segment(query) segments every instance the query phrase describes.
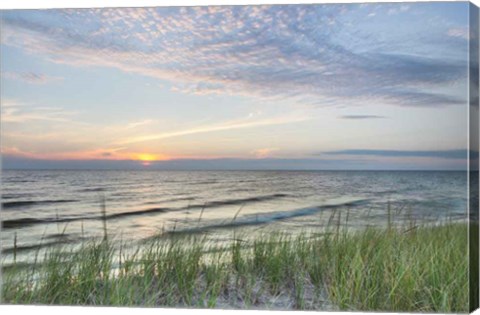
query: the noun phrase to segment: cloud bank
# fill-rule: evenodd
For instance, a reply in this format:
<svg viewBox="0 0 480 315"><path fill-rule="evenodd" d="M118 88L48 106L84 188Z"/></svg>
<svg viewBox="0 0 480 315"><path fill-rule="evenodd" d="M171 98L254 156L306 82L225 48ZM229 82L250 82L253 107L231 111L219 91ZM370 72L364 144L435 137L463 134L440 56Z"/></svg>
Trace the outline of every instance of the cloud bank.
<svg viewBox="0 0 480 315"><path fill-rule="evenodd" d="M344 115L339 117L339 118L344 119L359 120L378 119L382 119L386 118L385 116L375 115Z"/></svg>
<svg viewBox="0 0 480 315"><path fill-rule="evenodd" d="M2 77L21 81L31 84L36 84L41 85L49 83L63 80L63 78L50 76L44 74L32 72L6 72L1 74Z"/></svg>
<svg viewBox="0 0 480 315"><path fill-rule="evenodd" d="M419 150L379 150L357 149L352 149L350 150L344 150L325 152L321 154L330 155L338 155L361 156L391 157L426 157L431 158L454 159L467 159L468 155L468 151L463 149L453 150L427 150L423 151ZM478 152L476 155L478 156Z"/></svg>
<svg viewBox="0 0 480 315"><path fill-rule="evenodd" d="M406 106L446 106L466 103L463 94L439 91L466 77L467 40L464 35L465 26L446 23L444 29L435 22L436 10L432 13L428 4L329 5L305 5L141 8L73 10L9 11L3 14L2 44L21 49L33 55L41 55L52 62L82 67L95 66L110 67L171 82L174 91L197 94L232 94L271 100L284 99L315 106L344 105L363 105L368 102ZM391 25L404 25L404 31L393 30ZM24 77L29 80L41 82L42 78Z"/></svg>

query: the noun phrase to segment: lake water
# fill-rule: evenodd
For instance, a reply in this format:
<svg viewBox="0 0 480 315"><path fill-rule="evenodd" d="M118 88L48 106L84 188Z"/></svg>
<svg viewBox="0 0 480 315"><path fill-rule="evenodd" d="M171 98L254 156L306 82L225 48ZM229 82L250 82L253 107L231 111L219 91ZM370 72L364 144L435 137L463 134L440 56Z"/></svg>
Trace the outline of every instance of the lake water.
<svg viewBox="0 0 480 315"><path fill-rule="evenodd" d="M17 240L18 258L28 259L39 244L50 245L58 242L77 243L93 237L103 237L101 203L105 200L108 233L111 239L137 241L170 231L204 234L213 241L230 240L234 232L246 235L277 230L293 233L310 230L322 230L332 219L332 214L343 214L343 223L353 228L360 228L369 225L385 224L389 207L397 220L413 219L420 220L437 220L449 217L465 219L467 209L467 172L375 171L76 171L18 171L8 170L2 172L2 208L1 215L3 226L1 234L3 257L4 261L10 260L15 236Z"/></svg>

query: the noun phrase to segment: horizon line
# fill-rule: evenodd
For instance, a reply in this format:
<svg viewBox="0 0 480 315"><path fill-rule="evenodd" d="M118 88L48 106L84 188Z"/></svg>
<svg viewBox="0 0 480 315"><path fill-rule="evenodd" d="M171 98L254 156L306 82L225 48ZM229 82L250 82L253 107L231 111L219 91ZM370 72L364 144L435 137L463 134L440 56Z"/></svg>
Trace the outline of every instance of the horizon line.
<svg viewBox="0 0 480 315"><path fill-rule="evenodd" d="M358 168L344 169L285 169L278 168L264 169L234 169L236 168L228 169L197 169L193 168L189 169L182 169L138 168L5 168L1 167L0 171L160 171L177 172L198 171L207 172L230 171L248 172L265 171L282 171L289 172L294 171L301 172L324 171L340 172L343 171L363 171L382 172L395 171L418 172L462 172L477 171L467 169L463 170L455 169L404 169L397 168L385 169L362 169Z"/></svg>

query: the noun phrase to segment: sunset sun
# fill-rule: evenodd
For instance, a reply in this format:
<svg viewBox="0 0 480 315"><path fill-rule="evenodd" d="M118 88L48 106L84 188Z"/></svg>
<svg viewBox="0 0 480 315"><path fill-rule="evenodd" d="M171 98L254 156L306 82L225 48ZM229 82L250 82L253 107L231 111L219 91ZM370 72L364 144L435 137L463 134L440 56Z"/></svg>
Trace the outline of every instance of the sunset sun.
<svg viewBox="0 0 480 315"><path fill-rule="evenodd" d="M142 163L143 166L150 166L152 161L153 162L158 160L162 160L161 159L158 155L146 153L139 153L141 154L137 154L134 158Z"/></svg>
<svg viewBox="0 0 480 315"><path fill-rule="evenodd" d="M141 161L145 162L149 162L154 161L158 159L156 155L152 154L144 153L140 154L138 154L138 159Z"/></svg>

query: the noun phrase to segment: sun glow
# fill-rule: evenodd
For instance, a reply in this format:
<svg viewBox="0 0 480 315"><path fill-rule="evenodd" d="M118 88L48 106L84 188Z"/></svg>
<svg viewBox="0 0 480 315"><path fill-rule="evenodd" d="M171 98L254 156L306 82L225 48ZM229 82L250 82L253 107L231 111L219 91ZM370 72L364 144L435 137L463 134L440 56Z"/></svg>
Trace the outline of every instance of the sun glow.
<svg viewBox="0 0 480 315"><path fill-rule="evenodd" d="M144 166L149 166L153 163L152 162L163 160L167 159L166 158L166 157L162 155L147 153L140 153L136 154L133 154L132 159L137 160Z"/></svg>
<svg viewBox="0 0 480 315"><path fill-rule="evenodd" d="M142 153L137 155L137 159L144 162L149 162L157 160L159 160L159 159L156 155L152 154L144 153Z"/></svg>

